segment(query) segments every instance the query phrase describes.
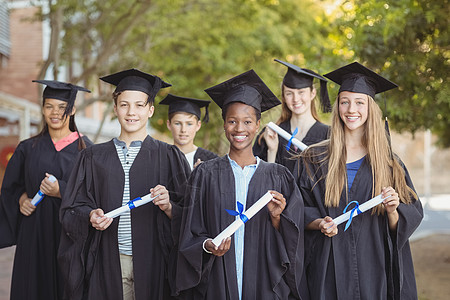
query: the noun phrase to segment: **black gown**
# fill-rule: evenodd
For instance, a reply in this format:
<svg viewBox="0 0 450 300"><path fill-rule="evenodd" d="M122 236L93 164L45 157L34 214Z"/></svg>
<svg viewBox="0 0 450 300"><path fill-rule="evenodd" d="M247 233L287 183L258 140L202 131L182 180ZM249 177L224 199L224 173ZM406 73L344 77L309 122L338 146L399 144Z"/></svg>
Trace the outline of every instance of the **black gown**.
<svg viewBox="0 0 450 300"><path fill-rule="evenodd" d="M111 225L104 231L99 231L93 228L89 220L90 210L101 208L106 213L121 206L124 186L124 173L113 140L93 146L82 152L68 183L67 190L64 196L60 215L63 231L58 257L66 283L64 291L64 299L102 299L109 300L122 299L123 295L118 243L118 224L119 218L115 218ZM163 211L151 203L131 210L133 264L135 292L136 299L169 299L170 293L167 267L169 256L173 246L172 228L173 224ZM130 195L131 199L148 194L150 189L159 184L165 186L169 192L174 214L177 207L175 203L181 200L190 169L183 153L175 146L164 143L148 136L143 142L130 170Z"/></svg>
<svg viewBox="0 0 450 300"><path fill-rule="evenodd" d="M25 191L29 198L33 198L38 190L46 172L54 175L58 180L61 196L63 194L78 153L78 139L59 151L56 150L49 134L45 133L42 137L35 137L22 141L17 147L7 166L2 185L0 207L0 229L1 233L0 242L1 248L17 244L16 248L11 283L11 294L10 299L26 299L57 300L61 299L63 283L58 269L57 252L60 239L61 225L58 218L61 202L60 198L46 196L37 206L35 211L29 216L22 215L19 210L19 198ZM93 144L84 136L84 141L87 146Z"/></svg>
<svg viewBox="0 0 450 300"><path fill-rule="evenodd" d="M229 158L225 156L204 162L195 169L190 177L186 195L181 230L176 286L181 299L238 299L238 289L236 276L234 238L228 251L223 257L216 257L203 251L202 244L206 238L213 238L234 221L235 217L229 215L224 209L235 209L235 181ZM245 224L242 299L298 299L303 262L303 202L293 177L287 169L280 165L267 163L261 160L249 184L246 207L249 207L269 190L274 190L283 194L287 201L287 205L281 216L280 232L273 227L266 206Z"/></svg>
<svg viewBox="0 0 450 300"><path fill-rule="evenodd" d="M214 153L205 149L198 147L194 156L194 164L199 158L201 161L205 161L219 157Z"/></svg>
<svg viewBox="0 0 450 300"><path fill-rule="evenodd" d="M303 298L316 300L349 299L417 299L417 293L412 258L408 239L419 225L423 217L423 210L420 201L413 200L409 205L402 203L398 206L399 220L396 232L390 232L386 215L373 215L368 211L354 218L349 228L344 232L345 222L338 226L339 231L337 235L331 238L327 237L319 231L305 231L305 270L309 293ZM294 173L305 202L305 226L316 219L328 216L334 218L341 215L346 204L345 191L341 197L339 207L325 207L323 201L325 193L325 185L324 180L320 180L316 186L312 188L319 177L327 173L327 167L326 163L320 167L315 164L308 164L311 168L311 174L315 174L315 180L310 179L306 167L306 163L300 158ZM370 165L365 158L354 179L348 198L348 202L356 200L361 204L372 198L372 175ZM400 162L404 168L407 185L414 189L406 167Z"/></svg>
<svg viewBox="0 0 450 300"><path fill-rule="evenodd" d="M295 155L298 155L301 151L291 144L289 151L286 150L286 148L288 141L283 138L280 135L279 138L278 150L276 156L275 162L282 165L286 166L292 173L295 166L296 160L291 157ZM326 125L318 121L317 120L309 130L301 142L308 146L322 141L328 139L329 130L329 126ZM267 146L263 137L260 143L258 141L260 140L260 136L264 134L265 127L257 137L253 146L253 151L254 155L259 157L264 160L267 160ZM292 135L290 122L289 120L279 124L279 126L287 132Z"/></svg>

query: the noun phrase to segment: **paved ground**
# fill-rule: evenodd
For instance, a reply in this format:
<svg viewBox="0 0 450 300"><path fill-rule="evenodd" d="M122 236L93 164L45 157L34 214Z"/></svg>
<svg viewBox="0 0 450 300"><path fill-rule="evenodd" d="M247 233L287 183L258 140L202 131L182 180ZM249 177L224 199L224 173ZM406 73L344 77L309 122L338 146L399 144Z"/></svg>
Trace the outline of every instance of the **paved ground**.
<svg viewBox="0 0 450 300"><path fill-rule="evenodd" d="M411 246L415 267L418 290L420 300L432 300L449 299L450 291L450 205L450 195L439 195L430 199L422 198L422 202L425 210L424 218L421 224L411 238ZM14 255L14 247L4 249L0 249L0 300L5 300L9 299L10 280Z"/></svg>
<svg viewBox="0 0 450 300"><path fill-rule="evenodd" d="M9 299L10 283L10 279L12 271L12 266L14 255L15 247L8 247L10 248L0 249L0 300L5 300Z"/></svg>
<svg viewBox="0 0 450 300"><path fill-rule="evenodd" d="M450 291L450 234L434 234L411 242L411 249L414 263L419 300L440 300L449 299Z"/></svg>

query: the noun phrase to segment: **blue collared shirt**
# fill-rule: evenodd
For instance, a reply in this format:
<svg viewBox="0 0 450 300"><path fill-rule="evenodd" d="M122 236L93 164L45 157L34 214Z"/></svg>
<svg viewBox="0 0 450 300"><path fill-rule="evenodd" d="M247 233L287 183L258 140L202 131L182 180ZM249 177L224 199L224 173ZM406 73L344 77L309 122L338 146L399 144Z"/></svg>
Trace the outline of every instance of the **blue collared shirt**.
<svg viewBox="0 0 450 300"><path fill-rule="evenodd" d="M242 168L233 160L227 156L230 162L233 172L235 180L236 198L236 205L235 210L238 211L237 204L238 201L244 205L244 212L246 209L246 202L248 190L249 183L257 168L260 162L260 158L256 156L256 164L246 166ZM239 299L242 299L242 287L243 271L244 249L244 243L245 225L239 228L235 233L234 237L235 241L236 265L237 282L238 284ZM239 219L239 216L235 217Z"/></svg>

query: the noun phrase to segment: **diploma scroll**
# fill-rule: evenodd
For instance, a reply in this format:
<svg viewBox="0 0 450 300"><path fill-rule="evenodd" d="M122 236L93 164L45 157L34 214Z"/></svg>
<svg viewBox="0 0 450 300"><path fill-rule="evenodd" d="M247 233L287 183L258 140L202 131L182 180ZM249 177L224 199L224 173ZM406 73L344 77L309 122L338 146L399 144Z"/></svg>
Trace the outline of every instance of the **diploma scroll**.
<svg viewBox="0 0 450 300"><path fill-rule="evenodd" d="M230 236L236 232L244 223L241 218L238 218L226 228L218 235L211 241L218 247L224 239ZM265 206L270 202L273 197L269 191L259 199L249 208L245 211L245 215L247 218L249 220Z"/></svg>
<svg viewBox="0 0 450 300"><path fill-rule="evenodd" d="M127 204L120 207L109 212L104 215L108 217L114 218L121 215L126 212L136 207L138 207L148 203L154 200L154 199L160 195L158 195L154 197L151 197L150 194L130 200Z"/></svg>
<svg viewBox="0 0 450 300"><path fill-rule="evenodd" d="M381 194L365 202L358 206L359 210L360 211L353 209L333 219L334 224L338 225L348 220L352 217L354 217L374 207L382 202L383 202L384 198L382 198Z"/></svg>
<svg viewBox="0 0 450 300"><path fill-rule="evenodd" d="M31 205L32 204L35 206L41 202L45 195L40 189L36 194L31 201ZM56 178L52 175L48 178L51 183L56 182Z"/></svg>
<svg viewBox="0 0 450 300"><path fill-rule="evenodd" d="M269 122L267 125L269 128L273 130L279 135L286 140L291 142L302 151L304 151L308 146L303 143L291 135L283 129L274 123L273 122Z"/></svg>

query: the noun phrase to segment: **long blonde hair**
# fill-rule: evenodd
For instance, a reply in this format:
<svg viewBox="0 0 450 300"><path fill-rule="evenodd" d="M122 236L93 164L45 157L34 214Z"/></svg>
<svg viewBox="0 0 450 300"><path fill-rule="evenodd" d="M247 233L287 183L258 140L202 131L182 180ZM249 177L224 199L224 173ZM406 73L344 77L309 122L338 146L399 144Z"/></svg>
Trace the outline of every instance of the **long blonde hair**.
<svg viewBox="0 0 450 300"><path fill-rule="evenodd" d="M372 198L380 193L383 187L392 186L398 194L401 202L408 204L411 203L411 195L415 200L419 199L413 189L406 184L405 175L405 171L397 159L393 158L382 119L382 114L381 110L372 97L368 96L368 117L364 127L364 131L362 143L367 150L366 160L370 164L372 175ZM330 207L338 207L342 193L346 191L348 196L346 161L347 154L345 144L345 125L339 115L339 95L334 104L332 112L332 119L330 139L313 146L302 154L306 159L316 156L321 156L324 158L317 163L324 163L328 162L328 172L323 179L326 180L325 197L325 206ZM378 214L383 213L384 209L383 205L379 205L374 209ZM324 151L320 154L313 150L319 146L326 146Z"/></svg>

